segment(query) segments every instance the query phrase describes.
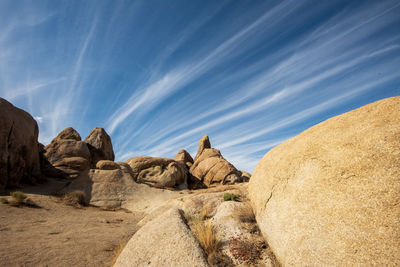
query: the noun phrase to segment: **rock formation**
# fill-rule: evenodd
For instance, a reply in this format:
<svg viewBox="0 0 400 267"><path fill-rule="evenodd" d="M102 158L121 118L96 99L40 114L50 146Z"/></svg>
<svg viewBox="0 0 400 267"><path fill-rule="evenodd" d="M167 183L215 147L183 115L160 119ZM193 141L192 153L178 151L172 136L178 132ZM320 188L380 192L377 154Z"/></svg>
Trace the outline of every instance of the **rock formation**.
<svg viewBox="0 0 400 267"><path fill-rule="evenodd" d="M82 142L79 133L72 128L68 127L58 134L57 137L53 139L51 143L44 148L45 151L43 155L48 164L42 167L44 173L49 176L59 176L57 173L67 177L75 177L82 171L90 168L90 152L86 144ZM57 169L57 172L53 169Z"/></svg>
<svg viewBox="0 0 400 267"><path fill-rule="evenodd" d="M204 136L199 143L199 151L198 151L194 162L190 169L190 173L195 177L201 181L207 186L209 186L212 184L223 184L240 182L242 181L240 172L231 164L227 160L223 158L219 150L210 147L210 142L208 136Z"/></svg>
<svg viewBox="0 0 400 267"><path fill-rule="evenodd" d="M14 106L3 98L0 98L0 178L0 191L4 189L7 186L17 186L21 182L33 182L41 176L40 169L38 135L38 125L31 115L21 109Z"/></svg>
<svg viewBox="0 0 400 267"><path fill-rule="evenodd" d="M115 169L92 169L80 172L77 178L72 181L70 185L63 190L64 193L70 192L76 190L80 190L84 191L91 205L103 207L120 207L122 202L127 199L128 196L132 195L136 184L133 180L131 175L123 170L116 164L117 168Z"/></svg>
<svg viewBox="0 0 400 267"><path fill-rule="evenodd" d="M184 164L188 167L188 170L193 164L193 159L189 153L185 150L182 149L181 151L180 149L174 158L174 160L178 162L182 162Z"/></svg>
<svg viewBox="0 0 400 267"><path fill-rule="evenodd" d="M200 140L198 146L198 150L194 160L195 162L202 153L204 149L212 148L211 147L210 141L208 135L204 135Z"/></svg>
<svg viewBox="0 0 400 267"><path fill-rule="evenodd" d="M153 185L157 187L171 187L182 184L187 185L187 172L186 168L183 163L177 162L171 159L164 158L150 157L144 156L142 157L137 157L129 159L126 161L130 166L132 170L134 180L143 183L148 183Z"/></svg>
<svg viewBox="0 0 400 267"><path fill-rule="evenodd" d="M88 147L90 152L91 158L91 167L94 168L99 160L109 160L114 161L115 156L114 155L113 148L110 136L106 132L103 128L94 128L84 140Z"/></svg>
<svg viewBox="0 0 400 267"><path fill-rule="evenodd" d="M255 211L258 224L264 236L281 263L287 266L373 266L400 265L400 201L400 97L393 97L376 102L325 121L309 129L269 151L258 164L250 180L249 189L250 198Z"/></svg>
<svg viewBox="0 0 400 267"><path fill-rule="evenodd" d="M114 266L116 267L121 266L164 266L170 264L174 266L180 266L184 267L189 266L205 267L209 266L206 261L204 253L199 244L186 224L180 210L176 209L170 209L154 220L145 225L133 236L119 256Z"/></svg>

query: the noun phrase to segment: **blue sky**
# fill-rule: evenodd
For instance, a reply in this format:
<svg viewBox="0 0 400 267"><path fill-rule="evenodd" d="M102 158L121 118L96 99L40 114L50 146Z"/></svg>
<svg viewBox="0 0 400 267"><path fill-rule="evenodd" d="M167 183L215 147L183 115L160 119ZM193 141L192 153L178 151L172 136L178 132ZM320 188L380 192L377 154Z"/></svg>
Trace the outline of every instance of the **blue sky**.
<svg viewBox="0 0 400 267"><path fill-rule="evenodd" d="M40 141L47 145L64 127L73 126L84 138L93 127L104 127L112 138L117 161L140 155L173 157L179 149L185 149L195 156L198 140L205 134L209 135L213 146L221 150L222 154L238 168L252 172L257 163L269 149L326 119L380 99L400 94L400 1L311 1L289 0L282 1L240 0L224 1L188 0L147 0L135 1L113 0L56 0L43 1L1 0L0 5L0 95L37 118L40 130Z"/></svg>

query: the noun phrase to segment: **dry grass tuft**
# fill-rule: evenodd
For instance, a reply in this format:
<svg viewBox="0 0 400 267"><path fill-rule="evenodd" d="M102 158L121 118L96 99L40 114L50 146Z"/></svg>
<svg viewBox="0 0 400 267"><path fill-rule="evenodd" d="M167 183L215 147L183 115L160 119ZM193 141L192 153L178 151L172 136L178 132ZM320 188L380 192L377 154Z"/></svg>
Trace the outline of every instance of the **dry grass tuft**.
<svg viewBox="0 0 400 267"><path fill-rule="evenodd" d="M194 222L193 228L196 236L207 255L209 255L217 252L220 246L220 243L217 238L215 232L213 225L208 221L199 221L201 220Z"/></svg>
<svg viewBox="0 0 400 267"><path fill-rule="evenodd" d="M209 205L207 205L203 207L200 213L200 218L203 220L209 219L211 217L212 209Z"/></svg>
<svg viewBox="0 0 400 267"><path fill-rule="evenodd" d="M252 223L256 222L255 216L252 208L249 202L245 202L244 204L238 207L233 210L233 217L245 223Z"/></svg>
<svg viewBox="0 0 400 267"><path fill-rule="evenodd" d="M62 197L65 204L79 208L83 206L87 206L88 205L88 201L87 200L86 195L83 191L79 190L75 190L66 194Z"/></svg>

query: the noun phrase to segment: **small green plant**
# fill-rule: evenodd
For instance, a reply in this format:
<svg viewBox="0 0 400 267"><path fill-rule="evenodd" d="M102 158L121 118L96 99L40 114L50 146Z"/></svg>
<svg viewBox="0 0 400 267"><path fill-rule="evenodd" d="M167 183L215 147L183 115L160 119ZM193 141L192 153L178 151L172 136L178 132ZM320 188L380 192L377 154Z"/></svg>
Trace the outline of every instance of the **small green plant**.
<svg viewBox="0 0 400 267"><path fill-rule="evenodd" d="M223 197L224 201L238 201L239 195L238 195L231 193L224 193Z"/></svg>
<svg viewBox="0 0 400 267"><path fill-rule="evenodd" d="M15 191L10 193L10 196L12 196L16 202L16 204L20 205L24 203L24 201L27 197L23 192L19 191Z"/></svg>

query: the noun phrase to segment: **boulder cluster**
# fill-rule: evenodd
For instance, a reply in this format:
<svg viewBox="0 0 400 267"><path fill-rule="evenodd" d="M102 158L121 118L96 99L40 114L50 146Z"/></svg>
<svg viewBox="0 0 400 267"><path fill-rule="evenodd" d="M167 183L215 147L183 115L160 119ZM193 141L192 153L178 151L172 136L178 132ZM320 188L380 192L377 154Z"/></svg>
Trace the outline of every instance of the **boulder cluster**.
<svg viewBox="0 0 400 267"><path fill-rule="evenodd" d="M110 136L107 134L103 128L94 128L87 137L82 141L78 132L71 127L69 127L60 132L51 142L50 144L41 148L41 153L42 171L44 175L54 177L76 178L80 172L87 170L91 168L95 168L97 163L102 160L114 160L114 154Z"/></svg>
<svg viewBox="0 0 400 267"><path fill-rule="evenodd" d="M114 162L115 158L111 138L103 128L94 128L83 141L78 132L71 127L62 130L48 145L44 146L38 142L38 124L31 115L24 111L15 107L4 99L0 98L0 122L3 126L0 130L0 190L4 190L8 186L17 186L21 183L34 183L39 180L51 177L74 179L79 178L84 174L89 180L107 184L110 180L122 181L125 176L138 183L142 183L161 188L201 188L221 184L240 182L249 179L223 158L219 151L211 147L208 135L200 139L198 152L194 160L188 152L181 149L173 159L143 156L131 158L124 162ZM106 171L114 171L112 176ZM92 196L93 191L87 193Z"/></svg>

